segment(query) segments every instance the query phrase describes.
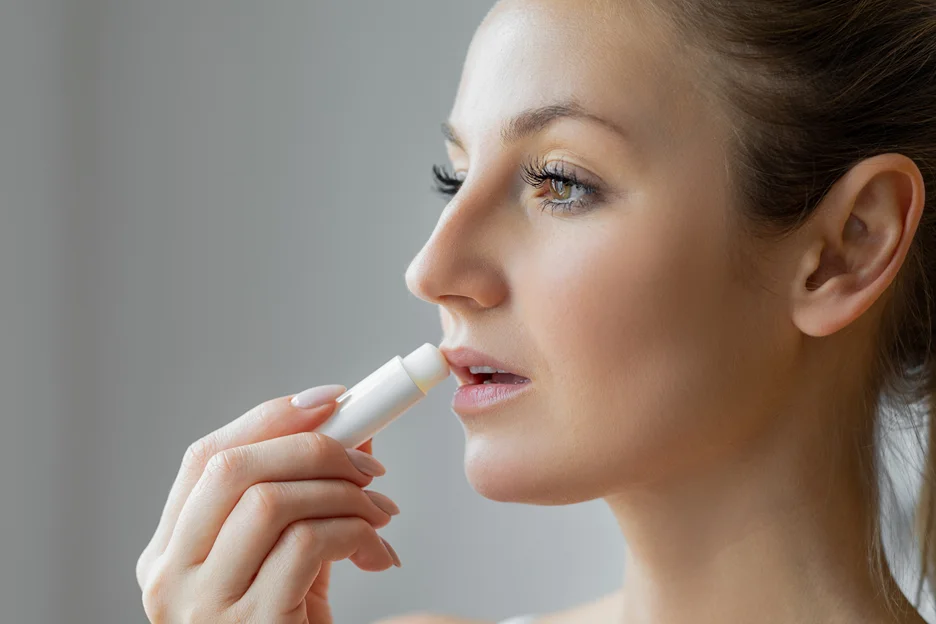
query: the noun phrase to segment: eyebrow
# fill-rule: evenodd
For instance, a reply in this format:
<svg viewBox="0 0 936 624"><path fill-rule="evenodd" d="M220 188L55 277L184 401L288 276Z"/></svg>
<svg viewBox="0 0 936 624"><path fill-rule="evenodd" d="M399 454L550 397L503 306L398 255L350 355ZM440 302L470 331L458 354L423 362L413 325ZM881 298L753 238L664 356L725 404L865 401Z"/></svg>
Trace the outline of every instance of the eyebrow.
<svg viewBox="0 0 936 624"><path fill-rule="evenodd" d="M588 111L580 104L574 101L528 109L507 121L501 129L501 140L506 145L512 144L539 132L558 119L566 118L592 121L602 125L625 138L629 138L627 133L620 126L613 122ZM446 121L441 124L443 134L446 140L466 151L464 145L450 121Z"/></svg>

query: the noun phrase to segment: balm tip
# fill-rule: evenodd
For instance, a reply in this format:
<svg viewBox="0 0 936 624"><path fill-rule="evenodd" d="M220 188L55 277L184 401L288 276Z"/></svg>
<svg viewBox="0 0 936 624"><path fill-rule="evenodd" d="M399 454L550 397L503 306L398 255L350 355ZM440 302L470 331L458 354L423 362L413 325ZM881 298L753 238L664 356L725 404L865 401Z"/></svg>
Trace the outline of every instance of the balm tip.
<svg viewBox="0 0 936 624"><path fill-rule="evenodd" d="M419 388L425 393L449 376L451 372L448 362L439 349L430 343L426 343L403 358L403 366Z"/></svg>

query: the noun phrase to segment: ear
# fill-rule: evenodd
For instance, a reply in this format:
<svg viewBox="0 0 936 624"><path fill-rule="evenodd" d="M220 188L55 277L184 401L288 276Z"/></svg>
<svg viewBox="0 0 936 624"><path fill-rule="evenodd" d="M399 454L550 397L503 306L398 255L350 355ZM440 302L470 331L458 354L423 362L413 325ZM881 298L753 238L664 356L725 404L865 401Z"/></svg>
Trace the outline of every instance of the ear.
<svg viewBox="0 0 936 624"><path fill-rule="evenodd" d="M900 154L889 153L872 157L855 165L830 189L805 227L805 252L793 286L792 300L793 321L803 333L817 337L830 335L847 326L869 309L890 286L903 263L917 229L925 202L924 183L919 169L912 160Z"/></svg>

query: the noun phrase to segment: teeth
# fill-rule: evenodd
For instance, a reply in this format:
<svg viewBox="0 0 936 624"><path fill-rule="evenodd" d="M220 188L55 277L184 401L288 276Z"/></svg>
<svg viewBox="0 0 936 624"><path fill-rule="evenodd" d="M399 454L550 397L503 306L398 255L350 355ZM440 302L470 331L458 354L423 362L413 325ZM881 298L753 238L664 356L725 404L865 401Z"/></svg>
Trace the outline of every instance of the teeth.
<svg viewBox="0 0 936 624"><path fill-rule="evenodd" d="M472 374L489 373L508 373L509 371L502 370L487 366L472 366L468 368Z"/></svg>

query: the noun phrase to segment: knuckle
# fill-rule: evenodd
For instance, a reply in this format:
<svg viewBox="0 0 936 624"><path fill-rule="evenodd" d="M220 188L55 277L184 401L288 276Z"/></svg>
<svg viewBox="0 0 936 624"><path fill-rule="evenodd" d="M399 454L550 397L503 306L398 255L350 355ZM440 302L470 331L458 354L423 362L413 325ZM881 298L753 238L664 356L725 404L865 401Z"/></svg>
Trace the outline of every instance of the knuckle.
<svg viewBox="0 0 936 624"><path fill-rule="evenodd" d="M240 475L245 469L247 462L247 454L239 447L227 449L213 455L208 461L205 468L206 473L216 478L231 478Z"/></svg>
<svg viewBox="0 0 936 624"><path fill-rule="evenodd" d="M265 521L273 518L280 514L284 505L284 497L283 488L278 484L271 482L263 482L250 486L247 490L245 494L246 501L251 511L251 516L258 516Z"/></svg>
<svg viewBox="0 0 936 624"><path fill-rule="evenodd" d="M361 490L360 498L357 502L359 510L359 517L365 520L370 526L377 528L385 526L391 522L392 516L375 502L367 493Z"/></svg>
<svg viewBox="0 0 936 624"><path fill-rule="evenodd" d="M356 539L363 540L377 534L376 532L371 524L366 520L360 517L350 517L346 519L350 525L350 530Z"/></svg>
<svg viewBox="0 0 936 624"><path fill-rule="evenodd" d="M274 400L271 399L263 402L256 406L256 417L259 422L264 423L268 423L274 420L275 410L272 409Z"/></svg>
<svg viewBox="0 0 936 624"><path fill-rule="evenodd" d="M149 553L149 547L147 547L140 555L137 560L135 568L135 573L138 585L141 590L144 589L151 557Z"/></svg>
<svg viewBox="0 0 936 624"><path fill-rule="evenodd" d="M200 473L214 454L216 453L216 444L212 436L206 436L190 444L183 457L183 466L190 470Z"/></svg>
<svg viewBox="0 0 936 624"><path fill-rule="evenodd" d="M277 415L277 410L273 409L275 400L268 400L256 405L246 412L242 418L247 423L251 426L258 426L261 428L265 428L275 420Z"/></svg>
<svg viewBox="0 0 936 624"><path fill-rule="evenodd" d="M308 452L314 456L325 456L329 453L332 443L337 443L335 440L323 434L315 432L306 432L299 435L299 440L301 444L305 446Z"/></svg>
<svg viewBox="0 0 936 624"><path fill-rule="evenodd" d="M362 504L367 508L370 499L363 489L352 482L344 480L337 480L337 486L340 491L340 495L346 500Z"/></svg>
<svg viewBox="0 0 936 624"><path fill-rule="evenodd" d="M186 610L185 616L182 621L186 624L217 624L219 614L215 608L199 601Z"/></svg>
<svg viewBox="0 0 936 624"><path fill-rule="evenodd" d="M142 584L142 604L147 617L153 624L166 621L170 600L169 595L169 580L163 566L155 564Z"/></svg>
<svg viewBox="0 0 936 624"><path fill-rule="evenodd" d="M288 541L296 548L303 552L309 552L318 546L319 537L312 523L305 521L300 521L290 524L286 531Z"/></svg>
<svg viewBox="0 0 936 624"><path fill-rule="evenodd" d="M245 600L240 600L232 605L228 610L232 621L239 623L243 623L259 621L263 621L258 612L257 605L253 602Z"/></svg>

